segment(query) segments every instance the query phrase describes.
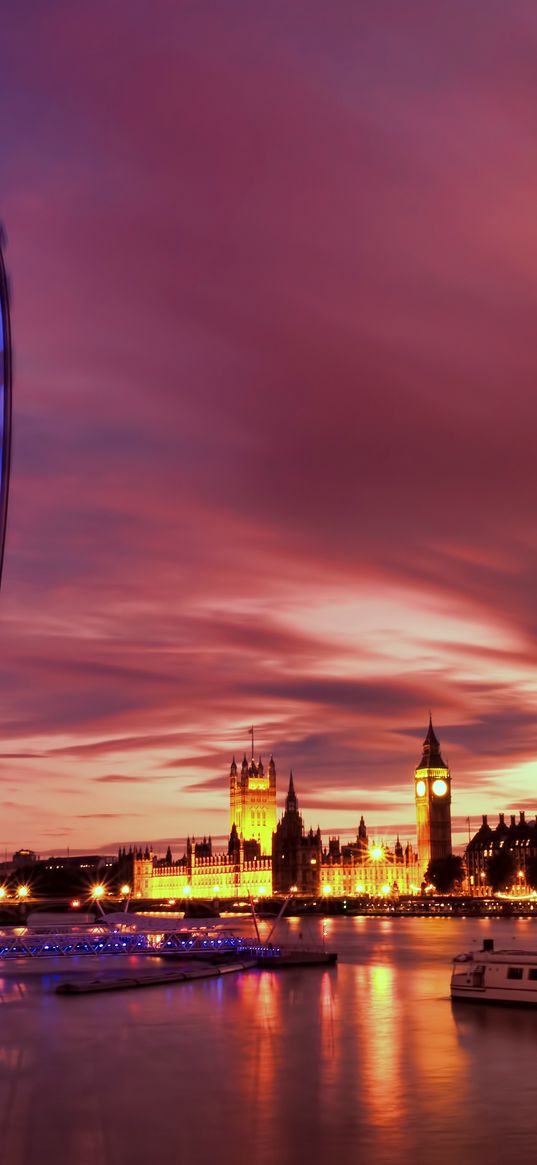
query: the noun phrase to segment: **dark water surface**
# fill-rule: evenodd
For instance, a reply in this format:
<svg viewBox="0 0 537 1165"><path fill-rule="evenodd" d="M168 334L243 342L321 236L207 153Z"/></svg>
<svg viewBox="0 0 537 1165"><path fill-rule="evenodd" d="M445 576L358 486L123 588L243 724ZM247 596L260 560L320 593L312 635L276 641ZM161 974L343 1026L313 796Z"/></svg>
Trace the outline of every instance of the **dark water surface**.
<svg viewBox="0 0 537 1165"><path fill-rule="evenodd" d="M328 942L340 952L337 968L250 972L222 979L103 995L64 998L54 995L58 963L12 964L0 972L0 1161L5 1165L116 1165L167 1162L273 1165L372 1162L376 1165L522 1161L524 1165L537 1159L537 1011L450 1004L448 991L451 956L491 936L499 945L537 948L537 923L527 920L337 919L327 923ZM136 960L107 960L106 969L138 965ZM76 972L77 960L61 963L62 973ZM306 933L305 923L291 920L287 929ZM82 960L77 968L87 972L93 961Z"/></svg>

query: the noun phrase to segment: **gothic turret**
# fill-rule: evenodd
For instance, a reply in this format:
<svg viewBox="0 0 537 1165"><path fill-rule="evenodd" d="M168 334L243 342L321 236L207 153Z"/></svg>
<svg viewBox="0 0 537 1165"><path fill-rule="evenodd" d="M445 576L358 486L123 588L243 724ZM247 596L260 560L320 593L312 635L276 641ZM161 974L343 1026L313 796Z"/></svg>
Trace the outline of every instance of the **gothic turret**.
<svg viewBox="0 0 537 1165"><path fill-rule="evenodd" d="M252 754L249 760L244 754L239 776L234 771L234 760L232 763L230 777L230 828L235 824L239 840L246 842L255 841L259 846L262 855L270 855L272 847L272 835L276 825L276 771L272 755L266 773L261 756L256 764L252 740Z"/></svg>
<svg viewBox="0 0 537 1165"><path fill-rule="evenodd" d="M233 824L230 833L228 845L228 854L238 861L238 858L240 850L240 842L236 826L237 825Z"/></svg>
<svg viewBox="0 0 537 1165"><path fill-rule="evenodd" d="M294 789L292 769L291 769L288 792L286 797L285 808L285 813L294 812L298 812L298 803Z"/></svg>
<svg viewBox="0 0 537 1165"><path fill-rule="evenodd" d="M319 872L321 864L322 848L320 832L305 834L301 815L298 810L298 803L294 787L293 775L291 771L285 805L285 810L277 825L272 841L273 887L276 892L283 893L297 892L309 894L317 894L319 889Z"/></svg>

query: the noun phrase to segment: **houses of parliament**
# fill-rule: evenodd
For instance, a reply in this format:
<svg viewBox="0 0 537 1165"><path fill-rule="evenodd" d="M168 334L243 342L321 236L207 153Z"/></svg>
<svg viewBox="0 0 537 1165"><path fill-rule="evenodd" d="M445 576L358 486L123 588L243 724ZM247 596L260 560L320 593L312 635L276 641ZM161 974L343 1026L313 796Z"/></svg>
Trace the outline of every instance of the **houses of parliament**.
<svg viewBox="0 0 537 1165"><path fill-rule="evenodd" d="M133 880L134 895L146 899L225 899L249 895L253 897L294 894L309 896L372 896L419 893L429 861L451 854L451 778L430 718L420 760L414 772L413 786L417 831L417 850L408 840L404 846L398 837L393 849L370 838L362 815L354 841L344 843L332 836L324 847L320 829L305 828L291 772L282 816L277 821L276 766L272 755L266 768L261 759L243 757L240 768L233 757L230 769L230 833L226 850L214 852L211 838L188 838L184 854L174 861L170 849L162 860L149 849L135 852Z"/></svg>

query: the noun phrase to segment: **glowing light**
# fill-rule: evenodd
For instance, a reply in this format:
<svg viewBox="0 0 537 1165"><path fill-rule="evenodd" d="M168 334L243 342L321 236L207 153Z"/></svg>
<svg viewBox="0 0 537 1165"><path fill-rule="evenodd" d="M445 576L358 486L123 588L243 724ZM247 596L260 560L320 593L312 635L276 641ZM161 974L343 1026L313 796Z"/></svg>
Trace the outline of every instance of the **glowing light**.
<svg viewBox="0 0 537 1165"><path fill-rule="evenodd" d="M290 888L290 892L294 893L298 892L298 886L296 885L292 885Z"/></svg>
<svg viewBox="0 0 537 1165"><path fill-rule="evenodd" d="M76 908L80 907L80 899L76 898L72 900L70 904L72 908L76 909Z"/></svg>
<svg viewBox="0 0 537 1165"><path fill-rule="evenodd" d="M266 886L262 886L260 887L259 888L259 894L262 896L266 896L268 892Z"/></svg>
<svg viewBox="0 0 537 1165"><path fill-rule="evenodd" d="M524 877L524 873L522 870L518 870L518 871L517 875L519 879L523 879Z"/></svg>
<svg viewBox="0 0 537 1165"><path fill-rule="evenodd" d="M373 860L377 861L381 860L384 856L384 850L382 846L378 845L373 845L369 851L370 856Z"/></svg>
<svg viewBox="0 0 537 1165"><path fill-rule="evenodd" d="M447 783L444 779L440 778L433 782L432 788L433 792L436 796L443 796L447 793L448 789Z"/></svg>
<svg viewBox="0 0 537 1165"><path fill-rule="evenodd" d="M220 890L220 888L218 885L214 885L212 889L214 894L219 894Z"/></svg>
<svg viewBox="0 0 537 1165"><path fill-rule="evenodd" d="M175 905L176 901L177 900L173 898L169 898L168 901L168 905L171 906Z"/></svg>
<svg viewBox="0 0 537 1165"><path fill-rule="evenodd" d="M130 895L131 891L131 887L127 884L123 884L121 888L121 894L126 896Z"/></svg>
<svg viewBox="0 0 537 1165"><path fill-rule="evenodd" d="M363 884L357 884L355 888L357 894L361 894L364 892L364 888Z"/></svg>
<svg viewBox="0 0 537 1165"><path fill-rule="evenodd" d="M188 885L184 887L184 891L183 892L185 897L191 895L192 893L192 886Z"/></svg>
<svg viewBox="0 0 537 1165"><path fill-rule="evenodd" d="M317 859L315 858L311 858L309 863L313 865L317 863Z"/></svg>
<svg viewBox="0 0 537 1165"><path fill-rule="evenodd" d="M421 797L425 795L426 790L426 786L425 781L420 779L416 785L416 792L417 796Z"/></svg>
<svg viewBox="0 0 537 1165"><path fill-rule="evenodd" d="M105 887L101 884L97 884L92 887L91 891L91 895L94 899L98 899L102 898L105 894Z"/></svg>
<svg viewBox="0 0 537 1165"><path fill-rule="evenodd" d="M21 898L25 898L29 896L30 891L28 885L20 885L17 889L17 896Z"/></svg>
<svg viewBox="0 0 537 1165"><path fill-rule="evenodd" d="M514 893L502 892L498 892L494 894L495 898L499 899L519 902L524 901L535 900L537 897L537 891L532 891L525 894L518 892Z"/></svg>
<svg viewBox="0 0 537 1165"><path fill-rule="evenodd" d="M2 899L6 897L7 892L5 887L4 886L0 886L0 899Z"/></svg>
<svg viewBox="0 0 537 1165"><path fill-rule="evenodd" d="M391 888L388 884L384 884L381 889L381 892L383 896L388 896L391 892Z"/></svg>
<svg viewBox="0 0 537 1165"><path fill-rule="evenodd" d="M332 894L332 886L329 884L325 884L322 888L322 893L324 896L328 896Z"/></svg>

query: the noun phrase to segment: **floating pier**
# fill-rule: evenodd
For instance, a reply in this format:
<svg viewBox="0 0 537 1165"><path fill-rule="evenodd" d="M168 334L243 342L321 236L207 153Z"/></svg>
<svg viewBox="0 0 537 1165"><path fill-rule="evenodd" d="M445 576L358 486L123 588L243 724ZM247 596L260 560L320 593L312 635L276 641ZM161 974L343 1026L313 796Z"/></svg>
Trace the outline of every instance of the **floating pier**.
<svg viewBox="0 0 537 1165"><path fill-rule="evenodd" d="M204 965L199 963L180 969L168 970L124 976L109 975L102 977L91 978L81 977L74 980L64 980L56 987L56 993L63 995L76 995L157 986L206 978L219 977L223 975L250 969L256 966L256 961L244 959L219 965L208 963Z"/></svg>

